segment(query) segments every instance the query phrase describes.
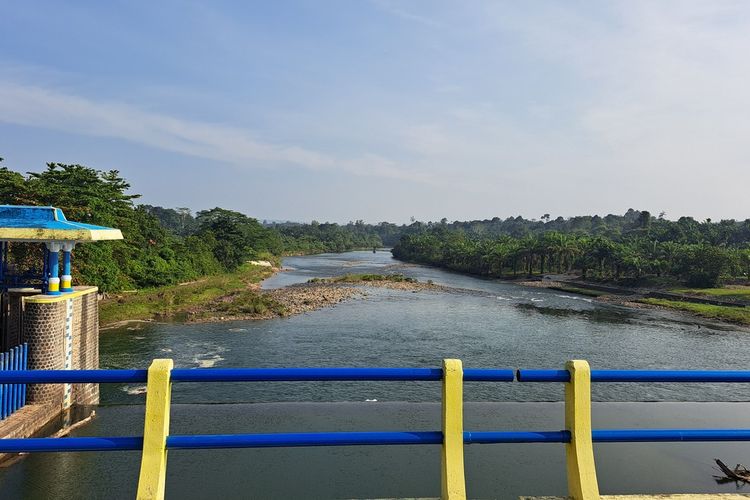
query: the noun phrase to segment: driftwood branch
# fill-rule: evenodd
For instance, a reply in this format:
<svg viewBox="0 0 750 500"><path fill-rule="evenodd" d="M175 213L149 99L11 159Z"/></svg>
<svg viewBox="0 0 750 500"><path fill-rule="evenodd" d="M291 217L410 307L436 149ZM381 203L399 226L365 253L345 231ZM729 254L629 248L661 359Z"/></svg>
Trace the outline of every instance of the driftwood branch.
<svg viewBox="0 0 750 500"><path fill-rule="evenodd" d="M719 459L714 459L719 469L725 476L715 476L717 480L723 481L730 480L750 483L750 471L744 466L738 463L733 470L730 468Z"/></svg>
<svg viewBox="0 0 750 500"><path fill-rule="evenodd" d="M95 418L96 412L93 410L89 416L69 426L59 430L49 437L58 438L67 436L73 431L87 424Z"/></svg>

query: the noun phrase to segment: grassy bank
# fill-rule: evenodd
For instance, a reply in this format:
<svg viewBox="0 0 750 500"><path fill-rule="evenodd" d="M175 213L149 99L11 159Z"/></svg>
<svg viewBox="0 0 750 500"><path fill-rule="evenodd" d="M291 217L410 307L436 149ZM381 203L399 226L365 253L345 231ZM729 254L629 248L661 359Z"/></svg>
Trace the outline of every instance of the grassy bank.
<svg viewBox="0 0 750 500"><path fill-rule="evenodd" d="M714 298L722 300L731 300L746 301L750 302L750 286L745 286L731 285L726 287L716 288L697 289L695 288L682 288L671 290L673 293L677 293Z"/></svg>
<svg viewBox="0 0 750 500"><path fill-rule="evenodd" d="M123 321L133 320L180 319L187 314L211 305L216 305L220 308L233 309L241 309L246 312L263 313L277 308L279 304L253 289L260 281L273 275L274 271L272 267L253 265L246 263L234 272L211 276L207 276L192 282L169 286L139 290L134 292L115 295L100 302L100 324L104 326ZM273 264L279 265L278 258Z"/></svg>
<svg viewBox="0 0 750 500"><path fill-rule="evenodd" d="M314 278L308 281L310 283L323 282L340 283L380 282L407 283L417 283L416 279L400 274L345 274L345 275L329 278Z"/></svg>
<svg viewBox="0 0 750 500"><path fill-rule="evenodd" d="M750 307L743 307L721 306L706 304L701 304L653 298L645 298L639 300L639 302L690 312L706 318L730 322L745 325L750 325Z"/></svg>

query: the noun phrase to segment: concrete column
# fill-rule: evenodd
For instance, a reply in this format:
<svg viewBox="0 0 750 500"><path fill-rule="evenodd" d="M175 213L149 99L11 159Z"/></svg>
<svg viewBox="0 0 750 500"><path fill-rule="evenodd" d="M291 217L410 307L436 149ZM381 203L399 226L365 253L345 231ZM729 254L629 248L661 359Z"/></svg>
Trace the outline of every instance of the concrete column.
<svg viewBox="0 0 750 500"><path fill-rule="evenodd" d="M47 295L60 295L59 260L59 251L61 250L62 244L58 242L47 242L48 256L48 264L49 274Z"/></svg>
<svg viewBox="0 0 750 500"><path fill-rule="evenodd" d="M61 278L61 284L60 291L64 293L73 291L72 285L71 264L71 253L75 245L75 242L66 242L62 244L63 256L63 274Z"/></svg>

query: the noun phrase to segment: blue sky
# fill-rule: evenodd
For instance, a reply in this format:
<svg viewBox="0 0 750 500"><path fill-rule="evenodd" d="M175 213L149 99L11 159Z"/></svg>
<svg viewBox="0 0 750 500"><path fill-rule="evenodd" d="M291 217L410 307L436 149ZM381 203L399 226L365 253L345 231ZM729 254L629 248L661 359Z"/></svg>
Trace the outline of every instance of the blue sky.
<svg viewBox="0 0 750 500"><path fill-rule="evenodd" d="M391 221L489 218L493 217L622 213L631 207L675 217L750 218L747 189L750 184L750 5L745 2L638 1L584 2L296 1L272 2L20 2L0 0L0 155L8 167L21 171L39 170L49 161L83 164L105 170L119 169L146 203L202 209L221 205L262 219Z"/></svg>

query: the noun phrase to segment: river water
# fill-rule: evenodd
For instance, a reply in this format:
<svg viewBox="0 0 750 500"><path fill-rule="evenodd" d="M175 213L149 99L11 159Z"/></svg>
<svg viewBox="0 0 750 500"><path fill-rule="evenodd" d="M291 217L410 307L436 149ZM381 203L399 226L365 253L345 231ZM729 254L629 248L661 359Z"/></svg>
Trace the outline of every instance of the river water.
<svg viewBox="0 0 750 500"><path fill-rule="evenodd" d="M629 309L555 291L475 278L395 261L387 251L288 257L283 264L290 269L265 281L263 288L275 288L345 273L394 272L460 289L456 291L403 291L367 287L365 296L330 308L283 319L191 325L171 324L139 324L100 333L101 368L146 367L152 358L172 357L177 367L383 366L402 367L438 367L442 358L459 358L470 368L561 368L568 359L587 359L594 368L746 369L750 354L747 330L707 323L672 312ZM439 449L434 447L284 449L171 452L167 495L172 498L367 498L393 496L427 496L439 494ZM439 426L440 383L337 383L175 384L173 433L265 432L328 430L436 430ZM687 402L750 401L750 388L744 385L712 384L594 384L596 427L723 427L744 427L749 405L743 403L697 404ZM735 485L718 485L711 479L713 456L726 458L726 463L750 462L750 447L741 444L714 443L706 444L664 444L598 445L596 451L603 492L734 491ZM128 498L134 496L139 453L36 454L0 473L0 491L9 498ZM488 445L467 447L467 476L472 498L512 498L520 494L562 494L565 490L564 451L562 445ZM467 429L559 430L562 426L562 384L466 383L465 392ZM144 387L136 385L103 385L98 418L79 435L136 435L142 432ZM617 403L667 401L675 403Z"/></svg>

